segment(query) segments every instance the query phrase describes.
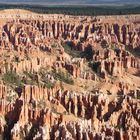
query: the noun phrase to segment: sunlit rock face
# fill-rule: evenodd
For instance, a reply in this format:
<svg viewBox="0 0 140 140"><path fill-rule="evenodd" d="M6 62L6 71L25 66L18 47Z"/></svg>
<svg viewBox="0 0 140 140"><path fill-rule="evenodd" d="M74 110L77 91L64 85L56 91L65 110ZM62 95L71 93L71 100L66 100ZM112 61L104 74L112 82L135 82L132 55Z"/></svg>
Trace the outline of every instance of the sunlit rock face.
<svg viewBox="0 0 140 140"><path fill-rule="evenodd" d="M0 139L15 140L20 140L24 139L35 140L98 140L102 139L109 140L140 140L140 135L140 61L139 57L140 45L140 28L139 24L140 20L140 15L126 16L87 17L85 16L49 15L37 14L22 10L7 10L1 15L0 30L0 119Z"/></svg>

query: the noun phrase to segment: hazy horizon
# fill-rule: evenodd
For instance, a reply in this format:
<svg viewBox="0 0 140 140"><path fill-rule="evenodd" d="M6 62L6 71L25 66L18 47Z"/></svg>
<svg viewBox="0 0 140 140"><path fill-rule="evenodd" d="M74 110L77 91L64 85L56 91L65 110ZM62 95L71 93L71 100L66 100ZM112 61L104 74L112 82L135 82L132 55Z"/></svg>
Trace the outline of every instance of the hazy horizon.
<svg viewBox="0 0 140 140"><path fill-rule="evenodd" d="M14 3L21 4L19 3L32 4L67 4L65 5L72 4L80 4L78 5L83 4L135 4L140 3L140 1L138 0L122 0L124 1L120 0L21 0L23 1L17 0L0 0L0 3Z"/></svg>

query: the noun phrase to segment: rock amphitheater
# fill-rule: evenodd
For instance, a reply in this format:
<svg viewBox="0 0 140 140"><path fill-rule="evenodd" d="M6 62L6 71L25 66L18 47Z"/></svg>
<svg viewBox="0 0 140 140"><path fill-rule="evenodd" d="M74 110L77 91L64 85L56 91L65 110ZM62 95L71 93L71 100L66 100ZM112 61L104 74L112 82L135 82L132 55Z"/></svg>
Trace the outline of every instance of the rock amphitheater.
<svg viewBox="0 0 140 140"><path fill-rule="evenodd" d="M79 16L37 14L29 11L15 9L17 10L6 10L0 11L0 140L140 140L140 15L112 16L101 16L97 17Z"/></svg>

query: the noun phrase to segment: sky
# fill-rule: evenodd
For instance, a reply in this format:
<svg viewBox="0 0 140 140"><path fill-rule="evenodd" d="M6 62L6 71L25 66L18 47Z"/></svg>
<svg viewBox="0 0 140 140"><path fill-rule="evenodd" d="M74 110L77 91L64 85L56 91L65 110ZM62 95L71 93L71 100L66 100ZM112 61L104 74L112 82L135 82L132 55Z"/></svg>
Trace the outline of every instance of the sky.
<svg viewBox="0 0 140 140"><path fill-rule="evenodd" d="M47 3L46 4L48 3L53 4L53 3L64 4L110 4L108 3L113 4L120 4L129 3L133 4L140 3L140 0L0 0L0 3L30 3L34 4L38 3L43 4Z"/></svg>

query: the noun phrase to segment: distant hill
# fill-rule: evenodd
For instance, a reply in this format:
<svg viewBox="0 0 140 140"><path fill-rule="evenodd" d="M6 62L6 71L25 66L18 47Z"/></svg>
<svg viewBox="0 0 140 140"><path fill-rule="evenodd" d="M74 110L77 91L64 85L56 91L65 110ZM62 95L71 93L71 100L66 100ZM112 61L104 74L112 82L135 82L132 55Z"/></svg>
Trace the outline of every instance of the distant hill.
<svg viewBox="0 0 140 140"><path fill-rule="evenodd" d="M23 1L19 0L0 0L0 3L25 3L40 4L67 4L65 5L72 4L135 4L140 3L140 0L21 0Z"/></svg>

